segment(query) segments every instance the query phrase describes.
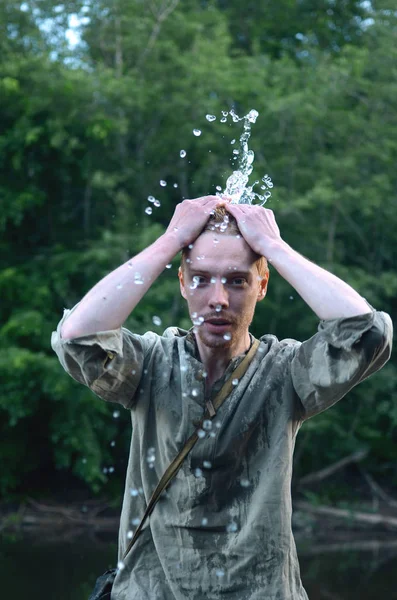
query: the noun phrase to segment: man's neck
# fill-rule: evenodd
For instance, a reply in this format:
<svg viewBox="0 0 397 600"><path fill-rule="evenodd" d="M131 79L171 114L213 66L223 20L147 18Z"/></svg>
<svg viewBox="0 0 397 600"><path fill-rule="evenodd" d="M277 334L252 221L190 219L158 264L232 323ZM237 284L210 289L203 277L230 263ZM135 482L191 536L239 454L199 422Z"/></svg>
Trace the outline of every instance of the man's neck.
<svg viewBox="0 0 397 600"><path fill-rule="evenodd" d="M199 336L195 336L197 345L201 360L203 363L207 376L206 381L207 387L211 387L215 381L222 377L230 361L237 356L247 351L250 345L250 338L248 330L245 336L241 337L236 344L229 347L215 347L215 348L207 346L200 340Z"/></svg>

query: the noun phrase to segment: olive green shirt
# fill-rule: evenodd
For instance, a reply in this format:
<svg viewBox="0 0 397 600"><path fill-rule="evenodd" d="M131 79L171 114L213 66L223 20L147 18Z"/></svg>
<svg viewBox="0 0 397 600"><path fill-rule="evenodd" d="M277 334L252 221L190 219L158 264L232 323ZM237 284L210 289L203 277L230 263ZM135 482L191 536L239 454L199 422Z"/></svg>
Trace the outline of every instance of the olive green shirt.
<svg viewBox="0 0 397 600"><path fill-rule="evenodd" d="M148 519L135 545L118 571L112 593L112 600L303 600L308 598L301 582L296 550L291 528L291 491L292 459L296 435L303 421L332 406L354 386L383 366L390 356L392 333L391 318L385 313L373 311L358 317L321 321L317 333L303 344L290 338L279 341L274 335L262 335L257 353L248 369L202 434ZM66 371L104 400L119 403L131 412L132 435L119 535L119 561L161 476L193 432L205 409L205 379L193 332L170 327L161 336L151 332L141 336L122 328L63 342L59 327L70 311L66 311L52 339L52 345ZM222 378L213 385L211 397L215 396L227 378L242 359L242 354L231 361Z"/></svg>

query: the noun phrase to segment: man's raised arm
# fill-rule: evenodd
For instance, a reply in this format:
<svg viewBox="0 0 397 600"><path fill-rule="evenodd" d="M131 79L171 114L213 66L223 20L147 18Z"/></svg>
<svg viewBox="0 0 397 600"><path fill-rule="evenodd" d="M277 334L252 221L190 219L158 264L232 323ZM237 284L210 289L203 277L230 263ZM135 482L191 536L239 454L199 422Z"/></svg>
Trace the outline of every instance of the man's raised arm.
<svg viewBox="0 0 397 600"><path fill-rule="evenodd" d="M282 239L272 211L258 206L237 205L227 204L227 210L236 218L240 230L247 242L256 253L265 257L286 281L290 283L320 319L325 320L339 318L347 318L371 312L371 309L365 300L348 284L336 276L312 262L294 250Z"/></svg>
<svg viewBox="0 0 397 600"><path fill-rule="evenodd" d="M208 220L210 213L216 206L225 204L218 196L206 196L193 200L185 200L177 206L166 232L151 245L136 256L114 270L97 283L84 297L63 323L61 331L62 339L72 339L102 331L109 331L120 327L167 265L183 247L193 242L198 236Z"/></svg>

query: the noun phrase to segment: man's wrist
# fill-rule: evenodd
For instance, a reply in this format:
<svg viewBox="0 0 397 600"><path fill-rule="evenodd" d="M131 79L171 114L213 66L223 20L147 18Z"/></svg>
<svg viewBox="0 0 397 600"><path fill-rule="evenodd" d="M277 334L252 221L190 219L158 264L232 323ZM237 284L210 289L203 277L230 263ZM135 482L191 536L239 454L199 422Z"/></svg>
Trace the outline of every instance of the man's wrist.
<svg viewBox="0 0 397 600"><path fill-rule="evenodd" d="M165 247L167 251L171 253L174 258L184 247L180 240L180 238L177 233L177 231L171 231L167 230L159 239Z"/></svg>
<svg viewBox="0 0 397 600"><path fill-rule="evenodd" d="M284 257L288 254L293 252L292 248L285 242L281 238L277 240L267 240L262 243L261 248L260 254L266 258L271 264L276 262Z"/></svg>

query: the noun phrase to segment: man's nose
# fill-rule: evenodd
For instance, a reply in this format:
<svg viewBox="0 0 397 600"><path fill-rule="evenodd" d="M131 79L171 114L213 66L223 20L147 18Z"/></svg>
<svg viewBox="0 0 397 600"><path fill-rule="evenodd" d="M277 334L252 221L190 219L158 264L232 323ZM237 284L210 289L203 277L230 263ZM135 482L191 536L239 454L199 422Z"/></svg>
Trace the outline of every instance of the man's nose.
<svg viewBox="0 0 397 600"><path fill-rule="evenodd" d="M214 282L216 283L211 284L211 293L209 302L209 306L213 309L215 309L220 306L222 308L228 308L229 304L228 293L223 283L219 281Z"/></svg>

